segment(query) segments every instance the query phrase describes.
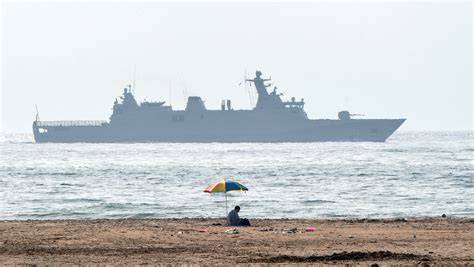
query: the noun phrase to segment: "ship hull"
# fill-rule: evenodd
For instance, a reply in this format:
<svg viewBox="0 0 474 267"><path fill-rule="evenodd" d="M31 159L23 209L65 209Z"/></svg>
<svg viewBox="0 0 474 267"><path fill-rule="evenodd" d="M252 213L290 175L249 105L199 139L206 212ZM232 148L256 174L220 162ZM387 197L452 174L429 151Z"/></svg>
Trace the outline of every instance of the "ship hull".
<svg viewBox="0 0 474 267"><path fill-rule="evenodd" d="M204 143L211 142L385 142L403 123L406 119L365 119L335 120L310 120L288 123L263 120L259 121L248 121L244 120L234 121L203 121L202 116L200 119L177 123L159 123L142 125L138 123L134 125L116 123L97 126L38 126L34 121L33 126L34 139L39 143L47 142L62 143L122 143L145 142L200 142Z"/></svg>

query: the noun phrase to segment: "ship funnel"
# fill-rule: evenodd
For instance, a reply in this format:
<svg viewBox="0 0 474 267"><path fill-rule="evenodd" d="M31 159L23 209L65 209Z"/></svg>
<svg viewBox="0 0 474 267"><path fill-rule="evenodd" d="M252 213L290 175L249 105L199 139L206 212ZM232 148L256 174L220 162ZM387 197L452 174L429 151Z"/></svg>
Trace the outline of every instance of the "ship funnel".
<svg viewBox="0 0 474 267"><path fill-rule="evenodd" d="M196 96L190 96L188 99L187 104L185 110L188 111L205 111L206 109L204 103L200 97Z"/></svg>

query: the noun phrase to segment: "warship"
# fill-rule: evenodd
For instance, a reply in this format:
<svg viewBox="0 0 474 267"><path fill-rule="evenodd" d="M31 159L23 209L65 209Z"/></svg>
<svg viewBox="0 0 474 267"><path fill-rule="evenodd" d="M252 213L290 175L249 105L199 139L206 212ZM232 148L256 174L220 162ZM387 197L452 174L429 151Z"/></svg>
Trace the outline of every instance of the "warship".
<svg viewBox="0 0 474 267"><path fill-rule="evenodd" d="M113 112L108 121L41 121L37 113L32 126L35 140L39 143L46 142L69 143L78 142L92 143L123 142L317 142L356 141L385 142L403 123L406 119L361 119L347 111L340 111L337 119L309 119L304 109L305 99L297 100L293 97L288 101L282 101L281 96L276 87L271 92L267 91L270 79L263 79L261 71L256 71L255 79L245 79L256 88L258 97L255 107L249 110L233 110L230 100L223 100L220 109L214 110L208 110L200 96L192 96L188 97L185 110L173 110L171 105L165 105L164 101L155 102L145 101L140 104L136 101L130 85L123 90L123 95L113 104Z"/></svg>

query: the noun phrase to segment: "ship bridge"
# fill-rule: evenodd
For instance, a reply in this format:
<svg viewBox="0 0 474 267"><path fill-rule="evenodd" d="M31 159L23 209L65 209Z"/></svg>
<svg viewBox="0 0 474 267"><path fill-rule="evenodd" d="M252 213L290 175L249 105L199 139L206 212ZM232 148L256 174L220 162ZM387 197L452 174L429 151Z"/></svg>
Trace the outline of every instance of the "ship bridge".
<svg viewBox="0 0 474 267"><path fill-rule="evenodd" d="M147 114L151 112L160 111L171 111L172 107L168 105L164 105L166 101L144 101L138 104L133 94L131 85L128 85L128 87L124 88L122 96L120 96L120 102L116 98L113 107L113 112L110 118L111 122L115 120L120 118L124 119L127 115L139 113Z"/></svg>

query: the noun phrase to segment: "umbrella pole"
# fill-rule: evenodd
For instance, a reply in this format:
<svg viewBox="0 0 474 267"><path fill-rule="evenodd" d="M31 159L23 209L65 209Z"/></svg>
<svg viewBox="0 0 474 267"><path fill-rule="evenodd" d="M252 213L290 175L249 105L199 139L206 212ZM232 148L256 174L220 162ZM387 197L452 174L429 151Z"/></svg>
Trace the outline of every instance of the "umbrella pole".
<svg viewBox="0 0 474 267"><path fill-rule="evenodd" d="M226 210L225 217L227 217L227 213L228 215L227 210L227 194L225 191L225 196L226 206Z"/></svg>

